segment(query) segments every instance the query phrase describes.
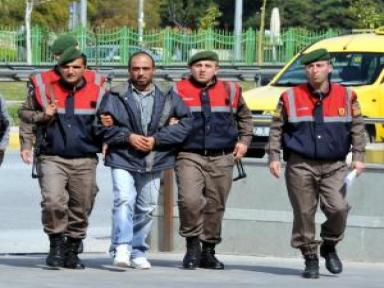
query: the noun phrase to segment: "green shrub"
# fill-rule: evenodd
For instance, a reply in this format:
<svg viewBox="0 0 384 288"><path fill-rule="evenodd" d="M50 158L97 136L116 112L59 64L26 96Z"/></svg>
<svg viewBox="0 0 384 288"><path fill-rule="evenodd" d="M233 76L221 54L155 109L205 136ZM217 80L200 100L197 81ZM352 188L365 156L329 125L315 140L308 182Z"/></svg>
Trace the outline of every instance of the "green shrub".
<svg viewBox="0 0 384 288"><path fill-rule="evenodd" d="M15 49L5 48L1 48L0 46L0 62L5 63L3 62L15 61L17 56L17 53Z"/></svg>
<svg viewBox="0 0 384 288"><path fill-rule="evenodd" d="M16 104L11 104L13 105L8 105L7 108L9 114L11 119L11 125L14 126L19 126L20 120L19 122L18 112L20 105Z"/></svg>

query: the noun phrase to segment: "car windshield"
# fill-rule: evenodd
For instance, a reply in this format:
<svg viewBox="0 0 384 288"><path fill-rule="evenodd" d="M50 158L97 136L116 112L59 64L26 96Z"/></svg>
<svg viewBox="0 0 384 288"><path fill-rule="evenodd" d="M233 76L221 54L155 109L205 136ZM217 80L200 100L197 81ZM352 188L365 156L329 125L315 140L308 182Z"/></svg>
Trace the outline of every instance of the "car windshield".
<svg viewBox="0 0 384 288"><path fill-rule="evenodd" d="M384 67L384 53L349 52L348 53L342 52L335 53L331 53L331 62L333 66L333 71L331 75L332 81L348 86L359 86L372 84L377 78ZM293 86L304 83L307 81L303 66L301 62L302 55L296 61L292 63L288 69L280 77L273 85L278 86Z"/></svg>

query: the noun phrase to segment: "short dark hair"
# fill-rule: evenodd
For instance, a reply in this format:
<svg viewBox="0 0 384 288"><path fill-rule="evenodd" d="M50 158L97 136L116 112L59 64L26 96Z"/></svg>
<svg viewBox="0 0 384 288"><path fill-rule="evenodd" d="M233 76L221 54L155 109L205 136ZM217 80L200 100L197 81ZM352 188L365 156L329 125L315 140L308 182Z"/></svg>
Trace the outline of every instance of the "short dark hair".
<svg viewBox="0 0 384 288"><path fill-rule="evenodd" d="M137 56L141 55L145 55L150 58L151 62L152 62L152 66L155 67L155 61L152 55L148 52L144 50L140 50L135 52L129 57L128 64L128 68L130 68L132 63L132 59L136 57Z"/></svg>
<svg viewBox="0 0 384 288"><path fill-rule="evenodd" d="M82 60L83 58L84 66L87 67L87 58L86 54L83 53L81 56Z"/></svg>

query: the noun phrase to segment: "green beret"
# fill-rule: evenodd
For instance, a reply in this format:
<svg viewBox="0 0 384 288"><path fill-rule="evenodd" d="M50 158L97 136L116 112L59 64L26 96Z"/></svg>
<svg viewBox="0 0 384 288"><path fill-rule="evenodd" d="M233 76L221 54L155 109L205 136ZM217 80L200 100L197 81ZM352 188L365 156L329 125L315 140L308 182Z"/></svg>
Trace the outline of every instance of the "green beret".
<svg viewBox="0 0 384 288"><path fill-rule="evenodd" d="M60 65L60 66L72 61L80 57L82 57L83 53L77 48L72 46L73 47L70 47L62 53L59 59L58 60L57 64Z"/></svg>
<svg viewBox="0 0 384 288"><path fill-rule="evenodd" d="M194 63L203 60L209 60L218 62L219 60L218 54L213 51L202 51L196 53L189 59L188 64L190 66Z"/></svg>
<svg viewBox="0 0 384 288"><path fill-rule="evenodd" d="M304 54L301 60L301 63L305 65L318 61L321 61L330 60L331 57L329 53L326 49L322 48L321 49L317 49L310 52L306 54Z"/></svg>
<svg viewBox="0 0 384 288"><path fill-rule="evenodd" d="M72 36L68 34L64 35L62 35L57 38L56 39L53 43L51 47L51 50L53 54L61 54L70 47L74 47L78 45L78 42L75 37Z"/></svg>

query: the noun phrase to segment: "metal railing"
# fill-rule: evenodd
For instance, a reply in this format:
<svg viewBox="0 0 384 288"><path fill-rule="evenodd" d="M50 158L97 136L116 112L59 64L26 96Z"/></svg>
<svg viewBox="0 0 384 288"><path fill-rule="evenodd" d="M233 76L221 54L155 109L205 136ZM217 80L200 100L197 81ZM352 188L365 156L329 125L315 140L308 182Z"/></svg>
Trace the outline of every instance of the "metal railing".
<svg viewBox="0 0 384 288"><path fill-rule="evenodd" d="M238 65L253 65L258 62L256 51L258 36L259 32L252 29L245 30L240 36L241 54L239 59L235 59L233 51L234 51L236 37L232 32L212 29L195 31L186 30L182 31L168 28L153 32L147 31L141 38L136 31L125 26L111 31L97 30L92 31L81 29L69 32L78 39L80 48L86 54L91 65L104 66L126 66L129 56L139 49L143 49L152 54L157 63L161 65L185 65L189 57L196 52L204 49L215 50L219 55L221 64ZM308 45L318 40L339 35L340 31L333 30L313 31L297 28L290 28L283 31L278 39L273 42L266 32L264 38L263 63L270 64L277 64L286 63L295 54ZM26 64L25 42L25 32L14 29L0 27L0 65ZM53 63L49 47L57 36L62 33L57 33L35 26L32 30L32 65L48 65Z"/></svg>

